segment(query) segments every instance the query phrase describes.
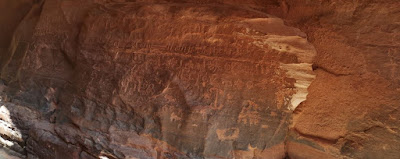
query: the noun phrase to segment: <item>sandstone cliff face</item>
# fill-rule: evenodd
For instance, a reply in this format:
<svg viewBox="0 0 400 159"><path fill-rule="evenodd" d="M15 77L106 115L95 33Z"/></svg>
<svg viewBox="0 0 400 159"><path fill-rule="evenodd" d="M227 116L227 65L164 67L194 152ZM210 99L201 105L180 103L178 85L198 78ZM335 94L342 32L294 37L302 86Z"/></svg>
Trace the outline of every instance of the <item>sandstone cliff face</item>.
<svg viewBox="0 0 400 159"><path fill-rule="evenodd" d="M76 0L16 1L2 0L0 22L2 30L0 39L1 83L1 101L0 113L2 137L0 141L15 156L33 158L268 158L397 158L400 154L399 122L400 84L399 70L400 3L395 1L308 1L300 0L272 1L254 0L245 2L232 0L210 1L183 1Z"/></svg>

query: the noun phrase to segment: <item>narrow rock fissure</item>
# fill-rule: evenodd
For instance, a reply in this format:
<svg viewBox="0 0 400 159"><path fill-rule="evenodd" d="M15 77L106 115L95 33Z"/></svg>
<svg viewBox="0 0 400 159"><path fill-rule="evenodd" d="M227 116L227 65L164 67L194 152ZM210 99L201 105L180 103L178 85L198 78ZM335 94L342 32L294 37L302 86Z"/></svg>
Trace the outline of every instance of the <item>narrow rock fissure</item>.
<svg viewBox="0 0 400 159"><path fill-rule="evenodd" d="M321 70L328 73L333 75L336 76L348 76L353 74L335 73L337 72L335 72L320 66L315 64L313 64L312 67L313 71L317 70Z"/></svg>

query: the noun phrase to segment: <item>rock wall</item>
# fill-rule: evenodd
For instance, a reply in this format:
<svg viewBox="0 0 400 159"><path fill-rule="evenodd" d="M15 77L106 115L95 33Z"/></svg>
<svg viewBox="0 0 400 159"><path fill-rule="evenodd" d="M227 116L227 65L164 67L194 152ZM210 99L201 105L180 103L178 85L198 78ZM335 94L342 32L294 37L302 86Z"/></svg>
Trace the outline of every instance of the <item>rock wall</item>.
<svg viewBox="0 0 400 159"><path fill-rule="evenodd" d="M1 29L0 48L1 74L0 141L9 153L22 158L190 158L398 158L400 150L399 126L400 80L399 73L400 3L393 0L381 1L364 0L356 1L253 0L249 1L222 0L218 1L166 0L143 1L137 0L13 0L0 0L0 25Z"/></svg>
<svg viewBox="0 0 400 159"><path fill-rule="evenodd" d="M344 1L326 2L314 2L303 7L290 10L286 16L288 22L298 27L308 35L310 41L317 51L314 63L314 72L317 76L308 90L307 100L298 107L293 116L293 130L296 134L296 140L307 138L307 142L318 143L316 148L329 153L352 158L398 158L400 150L399 138L400 74L400 38L400 18L399 9L400 3L396 1L366 1L348 2ZM310 14L300 14L305 12Z"/></svg>

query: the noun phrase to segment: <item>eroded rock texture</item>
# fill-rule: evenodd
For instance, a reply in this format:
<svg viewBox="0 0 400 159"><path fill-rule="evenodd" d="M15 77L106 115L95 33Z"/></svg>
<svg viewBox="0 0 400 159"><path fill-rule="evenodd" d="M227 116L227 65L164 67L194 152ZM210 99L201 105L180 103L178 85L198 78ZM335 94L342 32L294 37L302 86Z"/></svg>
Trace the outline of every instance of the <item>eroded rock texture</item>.
<svg viewBox="0 0 400 159"><path fill-rule="evenodd" d="M223 0L217 1L188 1L70 0L44 0L40 1L20 0L1 0L1 29L0 48L1 74L0 141L12 156L32 158L174 158L398 158L400 154L399 122L400 84L399 70L400 56L399 51L400 3L395 1L351 1L258 0L246 1Z"/></svg>
<svg viewBox="0 0 400 159"><path fill-rule="evenodd" d="M399 9L400 3L396 1L357 1L353 2L317 3L289 11L286 17L308 35L309 39L313 44L317 51L314 63L316 78L308 89L309 93L306 101L299 106L293 117L294 129L298 136L297 140L307 138L307 142L311 141L319 144L312 147L333 154L338 154L353 158L398 158L400 154L400 141L399 134L400 116L399 112L400 100L400 42L400 27L399 23L400 19ZM306 11L311 14L298 14Z"/></svg>

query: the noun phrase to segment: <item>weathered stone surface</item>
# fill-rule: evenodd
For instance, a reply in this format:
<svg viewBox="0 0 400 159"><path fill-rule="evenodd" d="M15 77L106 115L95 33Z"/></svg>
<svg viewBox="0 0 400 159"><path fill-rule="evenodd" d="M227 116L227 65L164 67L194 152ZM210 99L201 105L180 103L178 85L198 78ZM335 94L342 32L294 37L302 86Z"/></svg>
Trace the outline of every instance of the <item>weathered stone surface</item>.
<svg viewBox="0 0 400 159"><path fill-rule="evenodd" d="M396 1L366 1L344 2L333 3L323 2L314 2L305 8L299 8L288 12L286 18L307 34L317 51L314 66L316 77L308 89L309 94L306 101L296 110L293 116L294 130L309 141L320 146L322 150L340 158L344 156L351 158L398 158L400 154L399 121L400 85L399 66L400 50L398 39L400 34L398 23L400 19L399 9L400 3ZM307 11L310 15L298 14ZM321 15L314 18L309 17L317 14ZM302 22L301 19L310 19Z"/></svg>
<svg viewBox="0 0 400 159"><path fill-rule="evenodd" d="M398 130L400 84L399 69L399 2L390 0L380 3L370 0L349 2L286 0L257 0L245 1L227 0L209 1L175 0L135 1L121 0L68 0L16 1L2 0L0 10L0 27L5 29L0 32L1 84L0 130L2 145L29 158L268 158L397 158L400 154Z"/></svg>

